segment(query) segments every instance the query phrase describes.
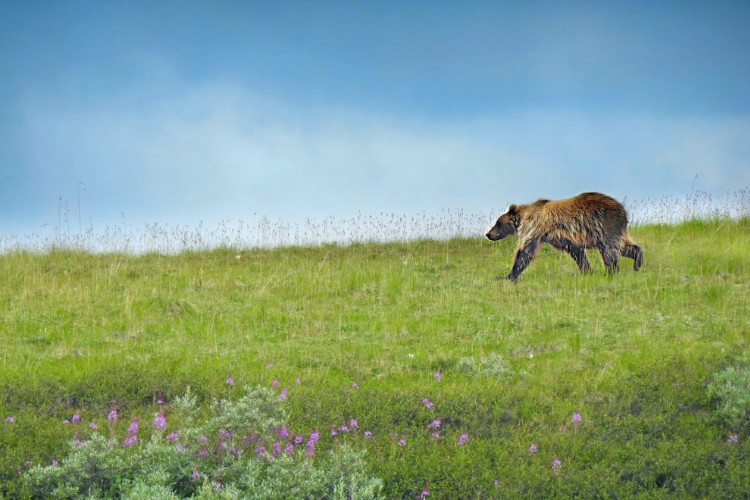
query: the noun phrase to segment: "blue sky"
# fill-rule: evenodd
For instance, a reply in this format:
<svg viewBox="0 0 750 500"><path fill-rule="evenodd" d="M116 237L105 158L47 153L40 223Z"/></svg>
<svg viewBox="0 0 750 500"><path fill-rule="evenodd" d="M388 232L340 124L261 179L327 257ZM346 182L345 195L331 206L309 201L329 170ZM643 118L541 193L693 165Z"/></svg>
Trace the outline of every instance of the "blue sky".
<svg viewBox="0 0 750 500"><path fill-rule="evenodd" d="M256 213L286 219L345 217L358 213L431 213L444 209L490 212L540 197L559 198L594 189L627 199L683 195L695 189L716 193L750 187L750 2L648 1L398 2L65 1L0 1L0 229L23 232L58 226L63 211L82 222L97 229L122 223L190 224L245 219Z"/></svg>

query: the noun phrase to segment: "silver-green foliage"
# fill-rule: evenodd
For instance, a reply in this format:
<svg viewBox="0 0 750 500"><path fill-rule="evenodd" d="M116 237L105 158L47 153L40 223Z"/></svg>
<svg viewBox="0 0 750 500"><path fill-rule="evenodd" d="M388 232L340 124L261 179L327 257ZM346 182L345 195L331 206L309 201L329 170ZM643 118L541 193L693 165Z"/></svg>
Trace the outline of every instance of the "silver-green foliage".
<svg viewBox="0 0 750 500"><path fill-rule="evenodd" d="M748 351L740 361L734 365L729 366L714 376L708 387L709 396L718 400L717 412L728 424L736 428L750 422L750 351Z"/></svg>
<svg viewBox="0 0 750 500"><path fill-rule="evenodd" d="M280 437L273 433L286 426L286 416L281 402L271 390L260 387L246 387L241 399L214 401L206 418L199 418L200 411L189 389L184 396L175 399L169 419L183 423L167 437L164 429L156 430L148 442L129 448L96 432L83 442L71 442L69 455L54 465L33 467L25 474L24 481L32 496L43 498L231 498L380 498L383 485L382 480L369 475L363 452L343 445L317 457L309 446L294 448L290 439L283 453L259 452L259 447L272 449L269 441Z"/></svg>

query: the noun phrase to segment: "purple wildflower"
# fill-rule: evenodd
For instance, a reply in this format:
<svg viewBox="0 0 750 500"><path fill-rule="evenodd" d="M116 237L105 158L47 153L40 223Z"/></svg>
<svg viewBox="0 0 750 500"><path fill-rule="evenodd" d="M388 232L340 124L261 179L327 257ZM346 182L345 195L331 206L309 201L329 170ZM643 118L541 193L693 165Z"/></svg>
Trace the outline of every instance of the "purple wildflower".
<svg viewBox="0 0 750 500"><path fill-rule="evenodd" d="M286 400L287 396L287 388L283 388L279 396L279 399L283 401Z"/></svg>
<svg viewBox="0 0 750 500"><path fill-rule="evenodd" d="M359 389L359 387L357 383L358 382L353 382L352 387L352 388L357 389Z"/></svg>
<svg viewBox="0 0 750 500"><path fill-rule="evenodd" d="M438 370L434 372L433 376L436 380L438 382L442 381L441 380L441 374L440 370Z"/></svg>
<svg viewBox="0 0 750 500"><path fill-rule="evenodd" d="M441 423L441 420L439 419L434 419L428 426L428 428L432 429L436 429L440 427Z"/></svg>
<svg viewBox="0 0 750 500"><path fill-rule="evenodd" d="M68 419L64 419L62 423L65 425L67 425L71 423Z"/></svg>
<svg viewBox="0 0 750 500"><path fill-rule="evenodd" d="M137 441L137 435L133 434L129 434L125 439L123 443L124 447L129 448L133 446Z"/></svg>
<svg viewBox="0 0 750 500"><path fill-rule="evenodd" d="M281 446L279 442L274 442L272 446L273 450L272 454L274 455L272 456L276 456L280 454L282 450Z"/></svg>
<svg viewBox="0 0 750 500"><path fill-rule="evenodd" d="M363 434L365 438L369 438L368 439L372 437L372 432L368 430L365 430Z"/></svg>
<svg viewBox="0 0 750 500"><path fill-rule="evenodd" d="M315 430L310 436L306 444L306 452L309 457L315 457L315 446L318 441L319 437L319 433Z"/></svg>
<svg viewBox="0 0 750 500"><path fill-rule="evenodd" d="M138 429L138 421L136 420L132 420L129 426L128 430L128 434L130 435L134 435L137 433Z"/></svg>
<svg viewBox="0 0 750 500"><path fill-rule="evenodd" d="M340 429L343 433L347 433L349 432L349 428L346 424L342 424L340 428Z"/></svg>
<svg viewBox="0 0 750 500"><path fill-rule="evenodd" d="M118 413L116 409L113 409L109 412L108 417L108 421L113 424L117 422Z"/></svg>
<svg viewBox="0 0 750 500"><path fill-rule="evenodd" d="M208 442L208 440L207 436L203 435L200 435L200 439L204 444Z"/></svg>
<svg viewBox="0 0 750 500"><path fill-rule="evenodd" d="M406 440L405 438L401 438L398 442L398 445L404 447L402 446L406 446Z"/></svg>
<svg viewBox="0 0 750 500"><path fill-rule="evenodd" d="M571 421L574 423L578 423L582 422L582 417L580 413L576 411L572 414L572 416Z"/></svg>
<svg viewBox="0 0 750 500"><path fill-rule="evenodd" d="M179 433L177 431L170 433L167 437L167 439L168 441L173 443L177 441L179 438Z"/></svg>
<svg viewBox="0 0 750 500"><path fill-rule="evenodd" d="M536 444L535 443L531 443L529 447L529 452L532 454L536 453L538 450L538 448Z"/></svg>
<svg viewBox="0 0 750 500"><path fill-rule="evenodd" d="M261 444L256 447L256 456L258 459L262 459L266 451L266 449L264 445Z"/></svg>
<svg viewBox="0 0 750 500"><path fill-rule="evenodd" d="M313 443L311 444L315 444L318 442L319 438L319 433L316 431L315 431L310 435L308 443L309 442Z"/></svg>
<svg viewBox="0 0 750 500"><path fill-rule="evenodd" d="M230 376L226 378L226 384L231 387L235 385L235 381L234 381L233 377Z"/></svg>
<svg viewBox="0 0 750 500"><path fill-rule="evenodd" d="M277 427L273 430L280 439L284 440L288 439L289 435L289 434L286 428L282 427Z"/></svg>
<svg viewBox="0 0 750 500"><path fill-rule="evenodd" d="M731 434L728 440L729 445L730 444L734 444L738 443L738 434L735 432Z"/></svg>
<svg viewBox="0 0 750 500"><path fill-rule="evenodd" d="M54 459L51 462L51 464L54 468L54 466L58 466L59 464L58 460Z"/></svg>
<svg viewBox="0 0 750 500"><path fill-rule="evenodd" d="M350 422L350 428L354 429L355 431L358 427L358 423L356 419L351 419Z"/></svg>
<svg viewBox="0 0 750 500"><path fill-rule="evenodd" d="M294 445L290 442L291 443L287 443L284 450L287 455L292 455L294 451Z"/></svg>
<svg viewBox="0 0 750 500"><path fill-rule="evenodd" d="M301 445L304 439L301 435L297 435L294 439L294 444L298 446Z"/></svg>
<svg viewBox="0 0 750 500"><path fill-rule="evenodd" d="M434 404L427 398L423 398L422 402L427 409L431 409L434 408Z"/></svg>
<svg viewBox="0 0 750 500"><path fill-rule="evenodd" d="M269 369L273 368L273 363L267 363L266 366L267 369Z"/></svg>
<svg viewBox="0 0 750 500"><path fill-rule="evenodd" d="M468 434L466 433L462 433L457 442L458 446L461 446L467 442L468 438Z"/></svg>
<svg viewBox="0 0 750 500"><path fill-rule="evenodd" d="M162 430L165 429L166 425L166 419L164 413L159 413L153 422L154 427L158 430Z"/></svg>
<svg viewBox="0 0 750 500"><path fill-rule="evenodd" d="M556 472L558 472L561 468L561 462L557 457L552 463L552 469Z"/></svg>
<svg viewBox="0 0 750 500"><path fill-rule="evenodd" d="M196 481L200 478L201 474L196 470L195 469L192 473L192 477L191 475L193 481Z"/></svg>
<svg viewBox="0 0 750 500"><path fill-rule="evenodd" d="M330 432L331 436L334 437L338 435L338 430L337 432L336 428L332 428Z"/></svg>
<svg viewBox="0 0 750 500"><path fill-rule="evenodd" d="M71 419L71 420L73 423L77 423L80 422L80 415L78 414L74 414Z"/></svg>
<svg viewBox="0 0 750 500"><path fill-rule="evenodd" d="M426 483L425 487L420 494L419 499L420 500L424 500L430 493L428 487L429 489L429 485L427 484Z"/></svg>
<svg viewBox="0 0 750 500"><path fill-rule="evenodd" d="M13 416L7 416L5 420L6 423L13 423L15 420Z"/></svg>
<svg viewBox="0 0 750 500"><path fill-rule="evenodd" d="M433 432L431 435L432 438L436 440L440 439L438 438L440 437L438 432Z"/></svg>
<svg viewBox="0 0 750 500"><path fill-rule="evenodd" d="M279 381L276 379L274 379L271 384L271 386L275 388L276 387L279 385Z"/></svg>
<svg viewBox="0 0 750 500"><path fill-rule="evenodd" d="M89 425L89 427L93 430L99 429L98 428L98 424L95 422L91 422Z"/></svg>

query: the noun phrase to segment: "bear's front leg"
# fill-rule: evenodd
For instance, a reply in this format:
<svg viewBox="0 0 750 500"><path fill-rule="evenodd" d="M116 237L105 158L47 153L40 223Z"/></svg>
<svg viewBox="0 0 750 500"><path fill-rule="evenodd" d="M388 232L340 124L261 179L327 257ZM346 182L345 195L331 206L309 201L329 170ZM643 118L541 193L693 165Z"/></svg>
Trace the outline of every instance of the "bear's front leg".
<svg viewBox="0 0 750 500"><path fill-rule="evenodd" d="M515 257L514 264L510 273L507 278L515 282L520 275L533 259L535 255L537 246L535 241L517 249Z"/></svg>

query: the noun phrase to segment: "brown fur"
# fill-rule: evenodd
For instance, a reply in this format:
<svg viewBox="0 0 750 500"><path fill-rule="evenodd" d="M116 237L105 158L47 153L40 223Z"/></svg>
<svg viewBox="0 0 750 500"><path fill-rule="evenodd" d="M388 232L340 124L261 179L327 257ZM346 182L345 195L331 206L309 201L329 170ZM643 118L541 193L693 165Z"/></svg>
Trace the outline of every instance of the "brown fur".
<svg viewBox="0 0 750 500"><path fill-rule="evenodd" d="M599 193L584 193L572 198L554 201L543 199L527 205L511 205L508 211L500 216L495 224L486 235L492 242L516 233L519 240L512 269L507 278L515 281L535 256L540 244L547 243L571 255L578 265L581 272L588 272L590 268L585 252L586 248L596 248L600 251L608 272L612 273L618 270L618 259L620 255L633 259L636 272L642 266L642 251L627 233L627 214L622 204L610 197Z"/></svg>

